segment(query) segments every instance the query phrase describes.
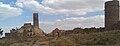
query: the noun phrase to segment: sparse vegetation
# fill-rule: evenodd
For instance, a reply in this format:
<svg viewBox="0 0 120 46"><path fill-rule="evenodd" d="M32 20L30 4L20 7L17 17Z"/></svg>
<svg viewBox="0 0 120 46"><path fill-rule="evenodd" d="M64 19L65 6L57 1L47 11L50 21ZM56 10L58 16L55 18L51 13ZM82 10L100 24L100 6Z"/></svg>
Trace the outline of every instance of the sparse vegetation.
<svg viewBox="0 0 120 46"><path fill-rule="evenodd" d="M74 42L75 43L83 45L115 45L120 43L119 40L120 42L120 36L119 38L120 34L120 31L108 31L104 32L93 33L85 34L76 34L68 35L67 38L68 39Z"/></svg>
<svg viewBox="0 0 120 46"><path fill-rule="evenodd" d="M40 45L45 45L49 44L49 46L75 46L86 45L90 46L88 45L103 45L107 46L111 45L116 46L120 45L120 36L119 38L120 34L120 30L116 31L118 30L113 30L115 31L110 31L100 32L85 34L72 34L59 37L61 38L53 37L35 37L24 39L26 38L22 38L15 40L17 39L9 39L3 38L5 39L0 39L0 45L2 46L6 46L10 45L14 43L20 43L23 44L21 43L27 44L27 45L40 43Z"/></svg>

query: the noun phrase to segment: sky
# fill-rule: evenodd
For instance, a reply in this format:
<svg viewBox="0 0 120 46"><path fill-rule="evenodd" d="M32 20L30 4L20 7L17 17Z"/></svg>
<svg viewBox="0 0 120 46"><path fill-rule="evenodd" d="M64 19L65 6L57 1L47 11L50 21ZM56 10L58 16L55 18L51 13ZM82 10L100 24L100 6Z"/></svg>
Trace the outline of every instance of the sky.
<svg viewBox="0 0 120 46"><path fill-rule="evenodd" d="M28 22L32 23L33 17L33 13L38 13L39 15L39 20L40 25L39 25L42 30L47 33L48 33L55 29L56 28L67 30L69 30L73 29L77 27L87 28L94 27L104 27L104 3L109 0L83 0L85 1L77 0L0 0L0 28L3 28L4 32L9 32L10 29L18 27L19 28L25 24L23 23L28 23Z"/></svg>

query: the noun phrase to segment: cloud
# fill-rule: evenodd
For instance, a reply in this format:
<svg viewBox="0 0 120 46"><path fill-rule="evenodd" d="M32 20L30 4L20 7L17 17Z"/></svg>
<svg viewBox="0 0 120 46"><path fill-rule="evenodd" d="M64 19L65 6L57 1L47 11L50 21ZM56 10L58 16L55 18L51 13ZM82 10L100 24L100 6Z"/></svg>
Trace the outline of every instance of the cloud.
<svg viewBox="0 0 120 46"><path fill-rule="evenodd" d="M71 16L71 15L73 16L78 15L82 17L72 17L61 19L59 19L55 21L45 21L41 22L41 23L40 27L47 32L49 32L55 28L57 27L63 29L72 29L76 27L84 27L82 28L89 27L94 27L92 26L97 27L103 27L104 25L104 17L103 15L89 16L91 17L86 16L88 17L83 17L80 15L85 15L89 12L94 12L104 10L104 6L105 0L83 0L85 1L77 0L44 0L40 3L43 3L41 4L38 2L34 0L17 0L16 4L17 6L18 7L23 9L26 8L32 10L34 12L40 12L44 14L42 15L64 15Z"/></svg>
<svg viewBox="0 0 120 46"><path fill-rule="evenodd" d="M104 2L104 0L90 0L92 1L88 0L83 0L85 1L77 0L60 0L62 1L56 0L45 0L41 3L45 6L48 6L55 9L96 9L99 8L100 9L104 6L102 5Z"/></svg>
<svg viewBox="0 0 120 46"><path fill-rule="evenodd" d="M17 0L16 5L21 8L28 8L34 11L35 12L41 12L45 14L46 16L46 14L49 15L47 14L51 15L50 14L54 15L58 14L57 15L63 14L64 15L74 15L72 16L77 15L84 15L88 13L89 12L93 12L101 10L103 10L105 0L91 0L93 1L85 0L84 1L78 0L59 0L61 1L57 0L43 0L42 3L43 4L39 4L37 1L33 0Z"/></svg>
<svg viewBox="0 0 120 46"><path fill-rule="evenodd" d="M86 28L95 27L104 27L104 16L102 15L96 15L98 16L86 17L74 17L62 19L59 19L55 21L45 21L41 22L41 25L42 29L46 31L47 32L49 32L56 28L64 29L68 29L66 30L71 29L78 27Z"/></svg>
<svg viewBox="0 0 120 46"><path fill-rule="evenodd" d="M11 17L14 17L22 14L22 9L18 8L12 7L8 4L3 4L1 1L0 3L0 18L3 19Z"/></svg>

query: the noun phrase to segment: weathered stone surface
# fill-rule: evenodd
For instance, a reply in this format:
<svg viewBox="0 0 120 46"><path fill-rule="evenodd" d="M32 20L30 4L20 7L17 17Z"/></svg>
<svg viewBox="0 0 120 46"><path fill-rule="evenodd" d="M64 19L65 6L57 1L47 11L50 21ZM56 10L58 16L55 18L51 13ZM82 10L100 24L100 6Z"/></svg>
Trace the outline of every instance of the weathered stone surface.
<svg viewBox="0 0 120 46"><path fill-rule="evenodd" d="M33 13L33 25L34 27L38 27L39 29L39 24L38 13Z"/></svg>
<svg viewBox="0 0 120 46"><path fill-rule="evenodd" d="M57 27L55 30L53 30L51 34L55 37L58 36L56 37L60 37L62 33L63 32L65 32L63 30L59 30Z"/></svg>
<svg viewBox="0 0 120 46"><path fill-rule="evenodd" d="M12 37L14 35L12 35L13 33L16 37L23 36L27 37L27 36L31 37L32 36L45 36L45 34L41 28L39 28L39 24L38 13L33 13L33 25L30 23L25 23L21 28L14 31L11 31L11 33L6 33L6 36L9 37L9 36Z"/></svg>
<svg viewBox="0 0 120 46"><path fill-rule="evenodd" d="M40 36L44 36L44 33L42 29L38 28L34 28L34 31L35 35Z"/></svg>
<svg viewBox="0 0 120 46"><path fill-rule="evenodd" d="M112 30L113 29L112 26L119 21L119 1L107 1L105 4L105 26L106 30Z"/></svg>

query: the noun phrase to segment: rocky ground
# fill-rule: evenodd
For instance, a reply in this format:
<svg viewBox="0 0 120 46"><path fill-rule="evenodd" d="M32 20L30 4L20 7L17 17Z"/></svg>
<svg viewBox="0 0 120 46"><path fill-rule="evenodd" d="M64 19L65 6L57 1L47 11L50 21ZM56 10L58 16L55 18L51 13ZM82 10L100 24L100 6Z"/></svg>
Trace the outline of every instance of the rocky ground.
<svg viewBox="0 0 120 46"><path fill-rule="evenodd" d="M0 46L119 46L120 44L120 31L106 31L104 32L91 33L87 34L72 34L64 36L58 37L48 37L44 36L38 37L37 36L28 38L20 38L20 37L15 39L13 38L9 39L5 38L4 39L0 39Z"/></svg>

